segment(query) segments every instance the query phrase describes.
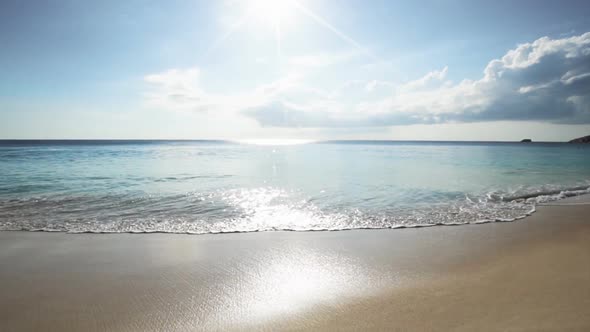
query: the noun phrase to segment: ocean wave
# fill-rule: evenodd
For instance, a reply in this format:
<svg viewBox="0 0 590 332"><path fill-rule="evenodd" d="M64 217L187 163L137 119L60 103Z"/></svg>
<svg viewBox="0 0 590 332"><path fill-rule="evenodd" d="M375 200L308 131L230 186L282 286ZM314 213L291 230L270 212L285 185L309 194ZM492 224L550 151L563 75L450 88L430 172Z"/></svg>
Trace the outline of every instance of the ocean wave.
<svg viewBox="0 0 590 332"><path fill-rule="evenodd" d="M492 192L481 197L471 197L465 194L465 199L452 201L442 204L422 206L414 209L384 208L379 211L367 211L357 208L334 210L318 207L312 199L293 201L289 192L274 188L243 189L224 191L220 199L213 194L155 195L131 198L123 196L87 196L52 198L40 197L0 201L0 231L30 231L80 233L160 233L207 234L273 231L334 231L358 229L395 229L440 226L451 226L497 222L510 222L524 218L534 213L537 205L577 195L590 194L590 186L570 186L559 190L546 186L510 192Z"/></svg>
<svg viewBox="0 0 590 332"><path fill-rule="evenodd" d="M8 230L114 233L160 232L192 234L283 230L310 231L423 227L511 221L533 213L538 205L572 195L587 193L590 186L590 156L585 149L563 145L535 145L484 143L418 143L349 142L310 144L291 146L268 146L209 142L94 141L6 142L0 148L0 228Z"/></svg>
<svg viewBox="0 0 590 332"><path fill-rule="evenodd" d="M590 187L586 186L578 186L574 187L558 189L550 189L540 190L522 194L512 196L508 196L501 198L505 201L509 201L526 200L533 199L537 202L548 200L549 201L568 197L573 196L584 194L589 192Z"/></svg>

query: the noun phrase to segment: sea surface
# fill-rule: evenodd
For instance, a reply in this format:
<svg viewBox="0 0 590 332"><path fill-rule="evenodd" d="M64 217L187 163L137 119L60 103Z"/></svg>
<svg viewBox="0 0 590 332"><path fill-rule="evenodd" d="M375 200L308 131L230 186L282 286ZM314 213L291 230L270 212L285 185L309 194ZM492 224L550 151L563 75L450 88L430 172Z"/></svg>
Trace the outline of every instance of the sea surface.
<svg viewBox="0 0 590 332"><path fill-rule="evenodd" d="M0 230L58 231L69 232L141 232L206 233L284 230L338 230L362 228L394 228L464 224L516 220L534 212L537 204L590 192L590 145L556 143L418 142L354 141L305 142L301 141L260 141L238 142L216 141L0 141Z"/></svg>

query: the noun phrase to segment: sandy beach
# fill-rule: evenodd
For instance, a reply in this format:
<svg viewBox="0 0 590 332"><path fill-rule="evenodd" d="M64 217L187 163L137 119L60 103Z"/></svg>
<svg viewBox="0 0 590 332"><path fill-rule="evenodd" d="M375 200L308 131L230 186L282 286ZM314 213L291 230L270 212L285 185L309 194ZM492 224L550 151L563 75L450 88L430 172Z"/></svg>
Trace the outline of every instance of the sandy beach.
<svg viewBox="0 0 590 332"><path fill-rule="evenodd" d="M329 1L297 0L100 1L6 1L0 2L0 332L321 331L590 332L590 1Z"/></svg>
<svg viewBox="0 0 590 332"><path fill-rule="evenodd" d="M516 222L393 230L364 230L333 232L277 232L199 235L149 234L80 234L13 232L0 232L0 327L2 331L162 331L223 330L388 330L411 331L590 331L590 206L588 197L577 197L543 206L532 216Z"/></svg>

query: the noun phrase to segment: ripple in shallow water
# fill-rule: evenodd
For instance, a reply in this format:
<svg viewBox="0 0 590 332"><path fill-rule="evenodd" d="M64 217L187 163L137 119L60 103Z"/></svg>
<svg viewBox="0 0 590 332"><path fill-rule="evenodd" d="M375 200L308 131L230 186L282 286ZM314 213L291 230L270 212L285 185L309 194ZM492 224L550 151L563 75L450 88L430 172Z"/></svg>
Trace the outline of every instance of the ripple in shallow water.
<svg viewBox="0 0 590 332"><path fill-rule="evenodd" d="M389 206L376 210L351 207L340 207L320 206L312 200L303 198L298 193L270 187L235 189L202 195L194 193L182 195L153 195L134 197L105 195L101 196L86 195L70 197L41 197L0 201L0 230L16 230L108 233L113 232L163 232L200 234L204 233L243 232L278 230L292 230L297 231L419 227L438 225L454 225L500 221L512 221L529 215L535 211L535 204L559 199L570 196L590 193L590 188L575 188L571 190L544 192L536 194L520 195L518 199L508 201L497 194L487 196L492 198L467 198L434 205Z"/></svg>
<svg viewBox="0 0 590 332"><path fill-rule="evenodd" d="M196 233L235 232L271 230L334 230L364 228L388 228L459 224L516 219L531 213L536 202L555 199L590 187L590 155L587 148L552 144L449 143L343 142L267 146L216 142L84 141L26 142L0 142L0 229L11 230L16 229L79 232L163 232Z"/></svg>

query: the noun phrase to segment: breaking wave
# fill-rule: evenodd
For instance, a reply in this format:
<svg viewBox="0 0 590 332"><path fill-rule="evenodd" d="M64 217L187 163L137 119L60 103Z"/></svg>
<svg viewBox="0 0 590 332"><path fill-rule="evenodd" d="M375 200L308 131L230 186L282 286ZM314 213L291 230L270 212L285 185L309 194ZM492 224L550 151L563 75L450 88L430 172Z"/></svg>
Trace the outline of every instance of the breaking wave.
<svg viewBox="0 0 590 332"><path fill-rule="evenodd" d="M382 204L377 209L364 206L333 206L321 203L320 197L303 199L295 192L269 187L220 191L206 195L194 193L179 195L150 195L138 197L129 197L124 195L41 197L0 201L0 230L11 231L35 231L81 233L172 233L195 234L271 231L332 231L358 229L388 229L426 227L440 225L457 225L515 221L535 213L537 205L579 195L590 194L589 184L569 187L544 186L536 188L521 188L510 191L495 191L479 196L464 194L463 198L442 202L429 202L425 204L392 205Z"/></svg>

